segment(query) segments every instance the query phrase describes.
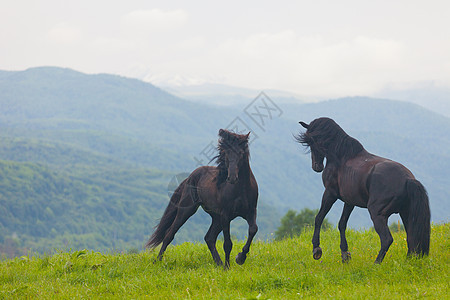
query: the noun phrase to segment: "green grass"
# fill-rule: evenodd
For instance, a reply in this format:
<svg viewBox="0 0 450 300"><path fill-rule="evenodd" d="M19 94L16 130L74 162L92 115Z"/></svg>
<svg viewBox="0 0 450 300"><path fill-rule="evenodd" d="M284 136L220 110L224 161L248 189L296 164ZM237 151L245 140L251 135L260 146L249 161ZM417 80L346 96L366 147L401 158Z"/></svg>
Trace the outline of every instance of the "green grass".
<svg viewBox="0 0 450 300"><path fill-rule="evenodd" d="M422 259L406 258L406 236L404 232L393 233L394 241L383 263L379 265L373 264L379 248L379 238L374 231L348 231L348 239L353 260L347 264L341 264L339 245L339 235L337 230L323 231L321 247L325 251L320 261L313 260L310 240L313 232L306 230L300 237L274 242L255 242L245 264L240 266L233 262L230 270L226 271L215 266L206 245L186 243L168 248L162 262L153 263L157 252L105 254L84 250L39 257L29 256L0 262L0 298L37 298L41 299L60 298L131 298L138 299L151 298L174 299L186 298L201 299L269 299L298 298L401 299L415 299L419 298L446 299L450 294L449 283L450 241L450 223L432 226L431 248L430 255ZM243 242L235 242L232 254L233 258L243 246ZM218 248L223 248L219 241Z"/></svg>

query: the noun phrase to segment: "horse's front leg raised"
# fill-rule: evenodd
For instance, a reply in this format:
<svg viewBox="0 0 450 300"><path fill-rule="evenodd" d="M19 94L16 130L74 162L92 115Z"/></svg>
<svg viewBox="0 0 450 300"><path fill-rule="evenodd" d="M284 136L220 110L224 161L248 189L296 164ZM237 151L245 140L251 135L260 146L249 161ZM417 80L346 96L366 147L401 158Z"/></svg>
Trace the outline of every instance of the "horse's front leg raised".
<svg viewBox="0 0 450 300"><path fill-rule="evenodd" d="M340 220L339 221L338 227L340 232L340 245L342 261L343 263L347 262L351 259L351 255L349 251L348 250L348 246L345 234L346 229L348 220L350 215L354 208L354 206L349 204L345 203Z"/></svg>
<svg viewBox="0 0 450 300"><path fill-rule="evenodd" d="M249 226L248 235L247 241L242 250L236 257L236 263L240 265L244 264L245 261L251 245L252 241L258 230L258 227L256 223L256 209L254 213L250 218L246 219Z"/></svg>
<svg viewBox="0 0 450 300"><path fill-rule="evenodd" d="M323 195L322 200L321 206L317 215L316 214L314 229L314 233L312 241L313 247L313 258L317 260L321 258L322 254L322 249L319 247L320 243L320 229L324 219L327 213L328 213L332 206L336 201L337 197L327 189L326 189Z"/></svg>

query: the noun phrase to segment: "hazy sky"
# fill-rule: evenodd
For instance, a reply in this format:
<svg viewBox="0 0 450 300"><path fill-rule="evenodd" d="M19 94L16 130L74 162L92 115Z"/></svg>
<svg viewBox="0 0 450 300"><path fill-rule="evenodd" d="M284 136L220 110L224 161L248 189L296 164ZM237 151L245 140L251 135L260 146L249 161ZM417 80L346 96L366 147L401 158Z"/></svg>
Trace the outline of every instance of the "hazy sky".
<svg viewBox="0 0 450 300"><path fill-rule="evenodd" d="M338 96L369 95L387 86L402 87L429 82L450 87L450 1L381 0L375 1L352 0L330 1L156 1L110 1L13 0L0 0L0 70L20 70L37 66L62 66L88 73L111 73L144 79L157 85L168 84L195 84L211 82L260 89L281 89L304 95Z"/></svg>

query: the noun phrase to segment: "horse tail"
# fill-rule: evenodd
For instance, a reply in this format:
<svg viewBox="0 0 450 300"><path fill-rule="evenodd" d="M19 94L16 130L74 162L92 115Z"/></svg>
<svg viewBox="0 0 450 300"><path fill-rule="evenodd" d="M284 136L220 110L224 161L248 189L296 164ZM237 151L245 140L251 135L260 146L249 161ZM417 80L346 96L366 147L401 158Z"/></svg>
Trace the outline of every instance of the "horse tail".
<svg viewBox="0 0 450 300"><path fill-rule="evenodd" d="M185 179L177 188L172 195L169 203L165 210L163 215L158 225L155 227L156 229L144 247L148 248L152 248L152 249L156 247L163 242L167 232L172 225L174 221L177 214L178 209L178 205L180 201L182 194L184 186L186 185L187 179Z"/></svg>
<svg viewBox="0 0 450 300"><path fill-rule="evenodd" d="M410 178L406 183L406 189L409 200L409 204L407 236L408 254L415 254L421 256L428 255L430 243L430 217L431 219L428 195L423 185L418 181Z"/></svg>

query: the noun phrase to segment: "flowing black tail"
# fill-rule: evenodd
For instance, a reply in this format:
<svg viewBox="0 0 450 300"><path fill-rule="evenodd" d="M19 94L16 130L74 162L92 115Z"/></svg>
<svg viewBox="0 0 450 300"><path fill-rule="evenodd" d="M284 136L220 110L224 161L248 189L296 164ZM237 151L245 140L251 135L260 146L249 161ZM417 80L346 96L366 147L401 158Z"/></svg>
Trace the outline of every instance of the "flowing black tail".
<svg viewBox="0 0 450 300"><path fill-rule="evenodd" d="M406 188L409 200L409 212L407 234L408 254L413 254L421 256L428 255L430 244L430 211L428 195L423 185L418 180L408 180L406 184Z"/></svg>
<svg viewBox="0 0 450 300"><path fill-rule="evenodd" d="M156 229L145 246L147 248L154 248L163 242L167 232L172 225L177 214L178 206L181 197L182 191L186 183L187 179L185 179L177 188L174 192L166 209L159 223L156 227Z"/></svg>

